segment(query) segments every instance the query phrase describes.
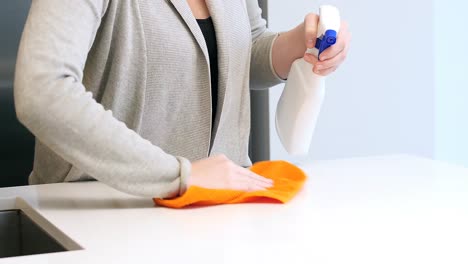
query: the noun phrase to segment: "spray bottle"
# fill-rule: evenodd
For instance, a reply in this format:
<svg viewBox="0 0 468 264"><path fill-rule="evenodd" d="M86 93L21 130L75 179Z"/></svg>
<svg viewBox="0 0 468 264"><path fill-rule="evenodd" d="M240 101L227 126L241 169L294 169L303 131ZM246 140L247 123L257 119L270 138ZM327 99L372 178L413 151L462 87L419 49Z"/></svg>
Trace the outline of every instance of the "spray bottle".
<svg viewBox="0 0 468 264"><path fill-rule="evenodd" d="M302 58L295 61L292 65L285 87L279 100L276 112L276 130L283 145L290 155L303 156L307 155L325 94L325 77L315 74L312 70L313 66ZM317 34L317 41L314 49L310 49L306 51L318 57L324 50L336 43L338 32L341 24L339 11L336 7L328 5L320 6L319 23Z"/></svg>

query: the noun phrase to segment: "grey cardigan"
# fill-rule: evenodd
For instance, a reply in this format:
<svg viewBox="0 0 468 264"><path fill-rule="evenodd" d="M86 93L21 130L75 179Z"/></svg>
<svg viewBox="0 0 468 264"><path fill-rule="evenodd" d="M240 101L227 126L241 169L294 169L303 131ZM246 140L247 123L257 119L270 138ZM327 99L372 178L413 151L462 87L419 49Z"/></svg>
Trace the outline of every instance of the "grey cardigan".
<svg viewBox="0 0 468 264"><path fill-rule="evenodd" d="M15 101L18 118L36 137L36 144L34 168L30 176L30 183L35 184L96 179L124 192L141 196L167 198L182 194L186 189L192 161L204 158L211 154L223 153L238 164L249 166L248 149L250 122L249 81L252 88L266 88L281 81L272 69L271 54L272 44L277 34L268 32L256 0L206 0L216 28L219 57L219 118L214 123L215 135L211 135L211 105L208 51L203 36L189 7L185 0L34 0L22 37L17 63L15 86ZM148 105L157 105L150 111L144 108ZM214 140L210 147L211 136Z"/></svg>

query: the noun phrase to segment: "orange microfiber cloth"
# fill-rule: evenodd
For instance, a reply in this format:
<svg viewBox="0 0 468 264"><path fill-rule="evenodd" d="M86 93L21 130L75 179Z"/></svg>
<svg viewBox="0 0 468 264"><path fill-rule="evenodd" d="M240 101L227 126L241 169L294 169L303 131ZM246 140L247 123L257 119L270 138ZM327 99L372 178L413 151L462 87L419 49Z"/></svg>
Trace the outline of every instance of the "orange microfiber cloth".
<svg viewBox="0 0 468 264"><path fill-rule="evenodd" d="M269 189L262 191L247 192L230 190L221 190L207 189L195 186L190 187L183 195L174 199L153 199L156 204L172 208L181 208L192 205L203 206L209 205L242 203L253 202L263 202L267 201L285 203L291 200L301 189L306 179L305 173L299 168L294 165L284 161L267 161L254 164L250 170L264 177L274 180L274 185Z"/></svg>

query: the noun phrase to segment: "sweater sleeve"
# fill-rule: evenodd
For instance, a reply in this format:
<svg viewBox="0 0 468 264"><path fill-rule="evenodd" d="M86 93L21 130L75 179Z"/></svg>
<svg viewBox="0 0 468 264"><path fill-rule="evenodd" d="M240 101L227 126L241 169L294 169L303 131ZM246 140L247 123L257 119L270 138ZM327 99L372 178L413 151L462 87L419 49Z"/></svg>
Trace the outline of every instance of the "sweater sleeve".
<svg viewBox="0 0 468 264"><path fill-rule="evenodd" d="M258 1L250 0L245 0L250 21L252 36L252 54L251 58L250 83L251 89L265 89L283 82L285 81L279 77L273 68L272 59L272 49L274 41L278 37L278 33L274 33L267 30L266 21L261 16L262 11L258 5Z"/></svg>
<svg viewBox="0 0 468 264"><path fill-rule="evenodd" d="M106 0L40 0L33 1L23 34L18 55L15 82L15 102L18 119L44 144L74 166L100 181L118 190L140 196L166 198L177 196L185 192L191 165L186 158L169 155L140 136L114 117L111 111L106 111L103 106L94 100L91 93L87 92L82 82L84 66L95 36L108 4Z"/></svg>

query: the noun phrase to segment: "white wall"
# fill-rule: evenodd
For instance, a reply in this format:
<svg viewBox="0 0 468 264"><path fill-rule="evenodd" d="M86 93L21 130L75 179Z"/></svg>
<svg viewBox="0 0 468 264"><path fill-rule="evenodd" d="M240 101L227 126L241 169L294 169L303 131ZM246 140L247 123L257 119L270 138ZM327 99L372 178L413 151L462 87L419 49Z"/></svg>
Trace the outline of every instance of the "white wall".
<svg viewBox="0 0 468 264"><path fill-rule="evenodd" d="M433 23L433 7L430 2L421 0L409 1L398 0L388 1L354 0L338 0L325 2L337 5L341 10L343 18L349 22L353 36L352 46L347 62L331 77L327 80L327 94L311 148L310 159L331 159L336 158L399 153L407 153L430 157L434 156L435 101ZM302 21L307 10L316 11L321 1L301 0L289 1L269 0L269 27L276 32L290 29ZM278 98L282 89L280 85L272 89L270 93L271 139L272 159L280 159L295 160L287 155L278 139L274 125L274 114Z"/></svg>
<svg viewBox="0 0 468 264"><path fill-rule="evenodd" d="M436 158L458 163L468 167L468 49L468 37L467 33L468 19L466 12L468 9L468 3L464 1L446 0L434 0L435 20L435 47L436 61L435 65L436 73L436 142Z"/></svg>

